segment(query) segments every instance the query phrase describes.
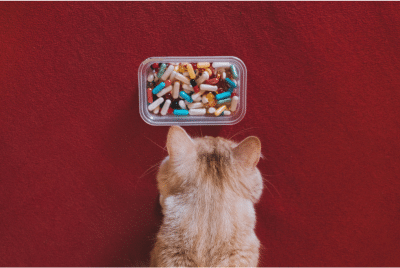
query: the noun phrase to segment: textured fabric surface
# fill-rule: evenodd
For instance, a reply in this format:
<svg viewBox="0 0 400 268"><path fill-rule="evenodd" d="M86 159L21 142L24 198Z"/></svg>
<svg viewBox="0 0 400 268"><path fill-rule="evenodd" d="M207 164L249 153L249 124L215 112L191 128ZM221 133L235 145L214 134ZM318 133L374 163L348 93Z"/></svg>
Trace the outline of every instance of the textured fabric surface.
<svg viewBox="0 0 400 268"><path fill-rule="evenodd" d="M248 110L243 121L234 126L186 127L188 134L231 137L238 142L249 135L259 136L265 158L258 165L268 183L258 206L256 232L262 243L260 266L400 266L400 195L399 166L400 6L398 2L375 3L313 2L219 2L146 2L24 3L2 2L0 9L0 266L145 266L162 218L160 209L153 166L166 157L165 144L168 127L149 126L141 119L138 109L137 71L141 61L152 56L171 56L232 55L243 59L248 69Z"/></svg>

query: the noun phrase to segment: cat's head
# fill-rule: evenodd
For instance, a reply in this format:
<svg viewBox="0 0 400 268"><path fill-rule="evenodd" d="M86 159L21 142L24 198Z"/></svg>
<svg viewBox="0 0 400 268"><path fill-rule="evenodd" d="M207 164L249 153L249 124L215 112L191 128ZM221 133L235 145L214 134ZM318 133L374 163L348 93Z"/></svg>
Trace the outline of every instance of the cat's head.
<svg viewBox="0 0 400 268"><path fill-rule="evenodd" d="M257 167L261 154L261 142L257 137L251 136L245 139L238 144L232 141L219 137L208 137L192 138L180 127L176 126L172 126L168 132L167 141L167 148L169 156L162 162L158 176L159 188L163 195L174 194L206 187L214 193L221 193L223 192L236 195L250 200L255 203L259 200L263 188L262 177Z"/></svg>

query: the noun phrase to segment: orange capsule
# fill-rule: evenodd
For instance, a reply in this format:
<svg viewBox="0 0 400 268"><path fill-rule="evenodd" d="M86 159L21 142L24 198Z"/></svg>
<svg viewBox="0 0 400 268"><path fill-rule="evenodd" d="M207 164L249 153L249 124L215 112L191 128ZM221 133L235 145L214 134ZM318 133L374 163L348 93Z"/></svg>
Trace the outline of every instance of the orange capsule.
<svg viewBox="0 0 400 268"><path fill-rule="evenodd" d="M222 106L215 111L215 115L217 116L221 115L221 113L225 111L227 107L225 106L227 105L224 105Z"/></svg>
<svg viewBox="0 0 400 268"><path fill-rule="evenodd" d="M189 75L191 79L195 79L196 77L196 75L194 71L193 67L190 63L186 65L186 67L188 71Z"/></svg>
<svg viewBox="0 0 400 268"><path fill-rule="evenodd" d="M152 90L153 89L149 88L147 90L147 95L148 103L152 103L153 101L153 95Z"/></svg>

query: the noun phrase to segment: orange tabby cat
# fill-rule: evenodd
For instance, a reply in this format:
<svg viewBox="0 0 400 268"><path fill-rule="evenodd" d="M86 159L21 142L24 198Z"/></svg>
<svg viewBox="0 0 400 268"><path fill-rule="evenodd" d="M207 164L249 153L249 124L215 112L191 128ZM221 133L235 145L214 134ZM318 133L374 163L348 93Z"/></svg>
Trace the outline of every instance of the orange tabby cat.
<svg viewBox="0 0 400 268"><path fill-rule="evenodd" d="M262 177L256 166L259 160L261 152L261 144L259 139L255 137L249 137L238 144L232 141L221 138L206 137L193 139L181 128L177 126L172 126L169 131L167 139L167 149L169 154L162 163L157 177L160 194L160 201L164 217L162 225L157 236L157 240L151 254L150 266L257 266L258 262L260 243L254 232L256 218L253 204L259 200L263 189Z"/></svg>

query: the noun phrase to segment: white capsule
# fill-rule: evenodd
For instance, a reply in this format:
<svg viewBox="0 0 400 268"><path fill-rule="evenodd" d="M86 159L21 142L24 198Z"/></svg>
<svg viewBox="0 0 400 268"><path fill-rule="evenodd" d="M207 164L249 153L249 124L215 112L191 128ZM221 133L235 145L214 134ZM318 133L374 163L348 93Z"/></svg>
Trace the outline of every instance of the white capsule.
<svg viewBox="0 0 400 268"><path fill-rule="evenodd" d="M214 107L210 107L208 110L208 113L213 114L215 113L216 109Z"/></svg>
<svg viewBox="0 0 400 268"><path fill-rule="evenodd" d="M213 64L213 68L222 68L220 67L226 68L230 67L231 64L228 62L214 62Z"/></svg>
<svg viewBox="0 0 400 268"><path fill-rule="evenodd" d="M183 74L178 73L175 75L175 79L176 79L186 84L190 85L190 83L189 79L182 75Z"/></svg>
<svg viewBox="0 0 400 268"><path fill-rule="evenodd" d="M152 82L154 79L154 75L153 74L149 74L148 78L147 79L148 82Z"/></svg>
<svg viewBox="0 0 400 268"><path fill-rule="evenodd" d="M189 77L189 71L188 73L187 71L182 74L182 75L186 77Z"/></svg>
<svg viewBox="0 0 400 268"><path fill-rule="evenodd" d="M186 106L185 101L184 100L180 100L179 102L179 106L183 109L187 109Z"/></svg>
<svg viewBox="0 0 400 268"><path fill-rule="evenodd" d="M177 80L174 84L173 91L172 90L172 95L174 99L178 98L179 96L180 83Z"/></svg>
<svg viewBox="0 0 400 268"><path fill-rule="evenodd" d="M196 101L196 100L200 101L201 100L201 96L203 95L205 91L204 90L200 90L199 92L194 94L191 96L192 100Z"/></svg>
<svg viewBox="0 0 400 268"><path fill-rule="evenodd" d="M190 109L189 112L190 115L205 115L206 113L206 109L204 108L202 109Z"/></svg>
<svg viewBox="0 0 400 268"><path fill-rule="evenodd" d="M192 86L191 85L183 84L182 87L183 89L189 91L193 92L194 90Z"/></svg>
<svg viewBox="0 0 400 268"><path fill-rule="evenodd" d="M202 84L205 81L209 79L209 75L208 72L204 71L206 72L203 72L201 76L195 81L198 86Z"/></svg>
<svg viewBox="0 0 400 268"><path fill-rule="evenodd" d="M232 112L236 110L237 108L237 106L239 98L238 96L236 96L232 97L232 99L230 109Z"/></svg>
<svg viewBox="0 0 400 268"><path fill-rule="evenodd" d="M173 81L177 73L178 72L173 71L170 76L169 80Z"/></svg>
<svg viewBox="0 0 400 268"><path fill-rule="evenodd" d="M172 90L172 85L169 86L160 91L157 95L159 97L160 97L166 94Z"/></svg>
<svg viewBox="0 0 400 268"><path fill-rule="evenodd" d="M208 100L206 96L203 96L202 99L202 101L204 104L209 102L208 101Z"/></svg>
<svg viewBox="0 0 400 268"><path fill-rule="evenodd" d="M170 98L169 100L168 98L165 102L161 111L161 115L166 115L170 106L171 102Z"/></svg>
<svg viewBox="0 0 400 268"><path fill-rule="evenodd" d="M149 105L148 108L149 111L153 111L155 109L164 101L164 98L160 97L162 98L159 98Z"/></svg>
<svg viewBox="0 0 400 268"><path fill-rule="evenodd" d="M218 87L216 86L205 84L201 84L200 86L200 90L209 91L217 91L218 89Z"/></svg>
<svg viewBox="0 0 400 268"><path fill-rule="evenodd" d="M153 110L153 114L158 114L160 111L160 106L156 106L158 107Z"/></svg>
<svg viewBox="0 0 400 268"><path fill-rule="evenodd" d="M170 64L167 69L166 69L164 73L161 77L161 78L163 81L167 80L167 79L174 70L174 66L171 64Z"/></svg>
<svg viewBox="0 0 400 268"><path fill-rule="evenodd" d="M231 111L229 111L225 110L223 113L224 116L228 116L231 115Z"/></svg>
<svg viewBox="0 0 400 268"><path fill-rule="evenodd" d="M203 104L198 102L193 102L195 103L191 103L187 105L189 109L193 109L202 108L203 106Z"/></svg>
<svg viewBox="0 0 400 268"><path fill-rule="evenodd" d="M226 76L226 72L223 72L222 75L222 80L225 80Z"/></svg>

